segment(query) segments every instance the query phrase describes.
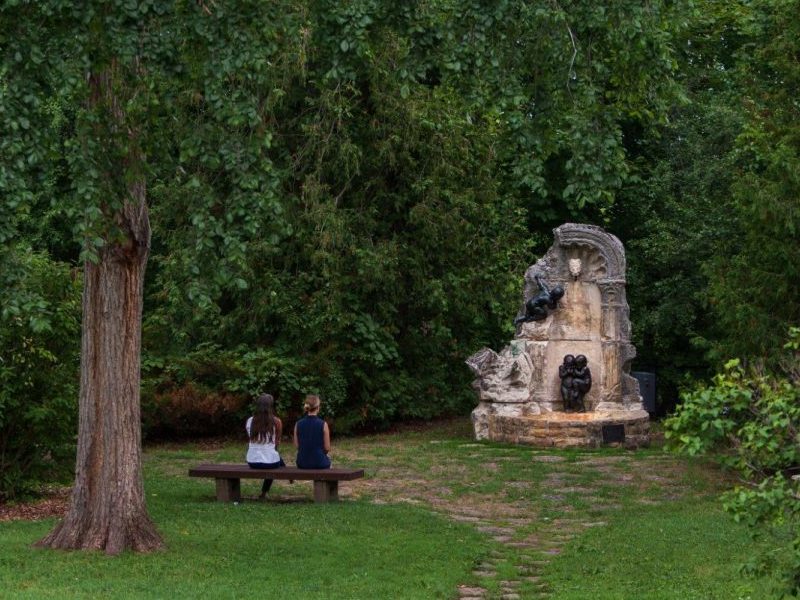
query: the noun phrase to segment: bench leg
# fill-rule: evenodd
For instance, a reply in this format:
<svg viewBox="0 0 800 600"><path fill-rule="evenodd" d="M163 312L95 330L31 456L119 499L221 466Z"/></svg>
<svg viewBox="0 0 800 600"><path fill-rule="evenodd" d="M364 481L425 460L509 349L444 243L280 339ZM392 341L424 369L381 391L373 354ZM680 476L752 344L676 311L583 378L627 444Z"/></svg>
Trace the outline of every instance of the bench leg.
<svg viewBox="0 0 800 600"><path fill-rule="evenodd" d="M314 501L318 503L322 503L334 501L338 501L338 481L314 481Z"/></svg>
<svg viewBox="0 0 800 600"><path fill-rule="evenodd" d="M240 479L236 478L216 478L216 497L218 501L225 502L237 502L241 500L240 485Z"/></svg>

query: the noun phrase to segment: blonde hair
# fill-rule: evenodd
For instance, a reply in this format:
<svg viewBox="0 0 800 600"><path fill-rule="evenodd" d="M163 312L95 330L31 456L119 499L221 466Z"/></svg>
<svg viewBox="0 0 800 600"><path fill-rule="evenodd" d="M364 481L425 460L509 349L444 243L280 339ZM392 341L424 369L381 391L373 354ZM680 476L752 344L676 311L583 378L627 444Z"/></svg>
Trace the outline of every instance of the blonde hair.
<svg viewBox="0 0 800 600"><path fill-rule="evenodd" d="M309 412L319 409L321 401L318 395L310 394L306 396L304 403L304 411L308 413Z"/></svg>

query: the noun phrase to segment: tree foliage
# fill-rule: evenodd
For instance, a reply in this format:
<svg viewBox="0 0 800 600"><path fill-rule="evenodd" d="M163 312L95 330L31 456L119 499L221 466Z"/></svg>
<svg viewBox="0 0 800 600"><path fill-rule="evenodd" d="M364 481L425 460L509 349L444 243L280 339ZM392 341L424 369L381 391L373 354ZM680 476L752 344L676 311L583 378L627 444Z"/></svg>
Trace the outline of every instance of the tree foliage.
<svg viewBox="0 0 800 600"><path fill-rule="evenodd" d="M519 275L531 258L532 240L543 239L560 219L600 215L611 203L629 168L621 142L623 122L652 123L662 115L674 90L671 83L670 11L659 3L643 8L636 3L607 9L581 2L568 4L466 3L315 5L301 24L306 36L291 73L275 77L267 104L271 169L279 180L272 231L249 244L245 267L236 272L236 285L221 286L191 272L206 271L194 224L175 211L153 212L169 235L156 242L145 332L150 364L148 402L161 403L208 370L205 359L177 374L163 355L190 355L199 342L218 348L218 369L231 374L224 389L253 392L267 387L286 403L311 388L323 394L340 427L382 424L397 418L427 417L473 404L462 359L483 344L495 345L510 333L509 318L519 300ZM175 187L166 181L151 193L174 195ZM208 200L223 197L204 187ZM209 292L202 304L199 280ZM196 168L202 178L208 166Z"/></svg>
<svg viewBox="0 0 800 600"><path fill-rule="evenodd" d="M733 355L748 360L779 354L786 329L797 320L797 215L796 162L799 155L796 140L797 107L789 91L796 76L791 57L797 4L790 2L721 2L713 0L697 3L677 41L678 80L685 91L685 100L671 109L668 120L654 135L631 128L628 146L635 168L631 183L623 189L609 221L626 244L630 263L629 293L640 366L655 368L659 374L661 400L667 409L677 401L678 389L688 384L687 374L706 377Z"/></svg>
<svg viewBox="0 0 800 600"><path fill-rule="evenodd" d="M709 268L711 296L715 313L724 333L721 349L729 355L768 356L779 353L785 329L800 320L800 176L800 111L794 91L800 83L796 57L800 49L800 24L797 18L800 2L783 0L735 4L730 9L734 16L735 32L742 41L736 53L736 82L741 94L746 123L736 143L735 152L740 174L732 186L731 208L738 227Z"/></svg>
<svg viewBox="0 0 800 600"><path fill-rule="evenodd" d="M669 111L669 121L649 134L635 128L629 130L629 150L633 158L634 174L610 212L610 223L625 242L628 261L628 295L632 313L633 334L638 354L637 360L640 370L653 369L658 373L659 410L666 411L675 406L679 391L691 377L707 377L713 372L711 351L725 336L710 302L708 264L717 259L730 240L738 235L737 222L731 211L731 190L741 169L733 148L744 126L739 93L729 71L734 68L725 25L710 13L697 14L678 40L679 79L686 97Z"/></svg>
<svg viewBox="0 0 800 600"><path fill-rule="evenodd" d="M154 236L145 290L144 361L146 414L165 414L170 399L273 391L285 407L308 391L320 392L342 428L383 424L398 418L426 417L466 408L474 402L463 358L482 345L496 345L510 334L510 318L519 302L520 276L554 226L565 220L602 220L632 172L624 131L632 124L643 129L662 120L675 95L673 38L683 3L627 1L603 5L590 2L299 2L175 3L160 1L79 6L54 0L46 3L6 3L0 30L3 152L9 158L0 180L9 213L7 235L33 239L39 247L77 262L77 253L67 240L73 232L88 260L124 237L113 217L132 179L145 181ZM92 104L87 70L112 73L109 84L124 115L124 126L109 117L110 104ZM14 228L19 212L53 215L47 222L60 233L54 239Z"/></svg>

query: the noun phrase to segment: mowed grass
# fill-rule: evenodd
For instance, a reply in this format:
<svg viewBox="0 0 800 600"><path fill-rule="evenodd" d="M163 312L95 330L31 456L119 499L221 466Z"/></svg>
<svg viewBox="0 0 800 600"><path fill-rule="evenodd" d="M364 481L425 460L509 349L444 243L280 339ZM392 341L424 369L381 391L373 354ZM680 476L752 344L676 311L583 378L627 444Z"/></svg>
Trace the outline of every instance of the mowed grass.
<svg viewBox="0 0 800 600"><path fill-rule="evenodd" d="M334 598L459 598L458 586L483 587L487 599L503 597L512 588L522 598L771 598L767 583L742 577L737 569L755 549L746 530L722 512L716 495L727 483L711 466L666 455L660 450L545 451L502 444L473 442L467 421L455 421L397 433L335 440L334 460L338 466L366 466L367 479L341 484L342 502L330 505L313 505L310 482L276 482L267 503L254 502L260 483L243 480L244 501L238 505L215 503L213 480L187 478L187 468L200 462L242 461L243 445L234 442L206 447L195 444L149 447L146 452L145 471L149 511L165 538L167 550L149 555L126 554L115 559L98 553L58 552L34 549L29 546L52 527L53 521L0 523L0 598L86 597L133 598L195 597Z"/></svg>
<svg viewBox="0 0 800 600"><path fill-rule="evenodd" d="M739 569L758 549L742 526L735 524L714 499L690 499L619 516L607 527L590 529L584 535L570 543L562 554L549 563L542 571L554 598L569 600L578 599L705 600L770 599L779 597L774 582L743 577Z"/></svg>
<svg viewBox="0 0 800 600"><path fill-rule="evenodd" d="M483 546L477 533L420 510L407 507L380 507L356 503L340 505L335 514L316 506L232 507L186 505L181 513L159 510L154 502L153 513L169 546L166 551L144 556L129 553L113 559L96 553L56 552L30 549L29 544L47 531L50 523L3 525L0 555L0 577L3 583L2 598L245 598L387 598L400 596L408 598L449 598Z"/></svg>
<svg viewBox="0 0 800 600"><path fill-rule="evenodd" d="M150 513L165 539L167 550L147 555L129 553L113 558L96 552L64 552L31 548L31 543L43 536L53 525L53 521L0 523L0 598L338 598L451 598L459 581L469 576L473 562L486 552L490 543L476 530L421 507L349 501L326 505L313 504L310 482L294 483L299 500L260 503L246 500L237 505L217 503L213 497L214 481L189 479L184 468L172 468L186 460L194 462L208 457L198 452L176 451L176 461L168 460L172 451L161 449L147 459L146 489ZM258 494L258 486L254 481L243 483L245 494Z"/></svg>

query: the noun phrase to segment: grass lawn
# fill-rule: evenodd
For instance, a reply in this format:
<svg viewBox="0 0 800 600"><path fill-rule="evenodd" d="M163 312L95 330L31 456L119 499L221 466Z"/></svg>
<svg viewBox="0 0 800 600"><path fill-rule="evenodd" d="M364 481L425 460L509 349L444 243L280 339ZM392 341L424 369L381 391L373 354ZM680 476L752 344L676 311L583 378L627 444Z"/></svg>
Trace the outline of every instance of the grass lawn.
<svg viewBox="0 0 800 600"><path fill-rule="evenodd" d="M267 503L245 502L235 506L216 503L210 496L214 480L201 482L159 476L151 471L147 485L150 512L166 540L168 550L148 555L127 554L115 559L98 553L56 552L29 548L31 542L47 533L53 522L0 524L0 576L4 598L123 598L127 597L176 598L392 598L449 598L461 580L468 576L475 557L487 551L488 541L467 525L456 523L422 508L401 505L383 506L365 502L342 502L337 506L312 504L308 487L308 502Z"/></svg>
<svg viewBox="0 0 800 600"><path fill-rule="evenodd" d="M710 499L693 500L687 499L669 505L651 508L643 512L617 518L606 528L589 530L582 538L573 541L563 553L543 569L554 598L573 599L618 599L731 600L749 598L776 598L769 582L756 581L740 576L739 566L749 559L753 546L745 531L732 523L730 517L720 510L718 501Z"/></svg>
<svg viewBox="0 0 800 600"><path fill-rule="evenodd" d="M243 460L241 443L150 446L145 453L146 490L151 515L166 539L167 550L149 555L126 554L113 559L97 553L55 552L29 547L52 527L53 520L0 522L0 578L3 598L165 597L358 598L466 598L479 591L487 599L515 594L520 598L770 598L764 584L742 577L737 568L754 549L746 531L721 512L716 496L725 481L711 466L666 455L659 450L544 451L499 444L472 442L467 421L461 420L390 434L334 440L334 460L338 466L365 466L367 479L340 484L340 504L313 505L310 482L276 482L267 502L248 501L259 493L259 481L242 481L244 500L239 506L215 503L213 481L186 477L187 468L199 462Z"/></svg>

